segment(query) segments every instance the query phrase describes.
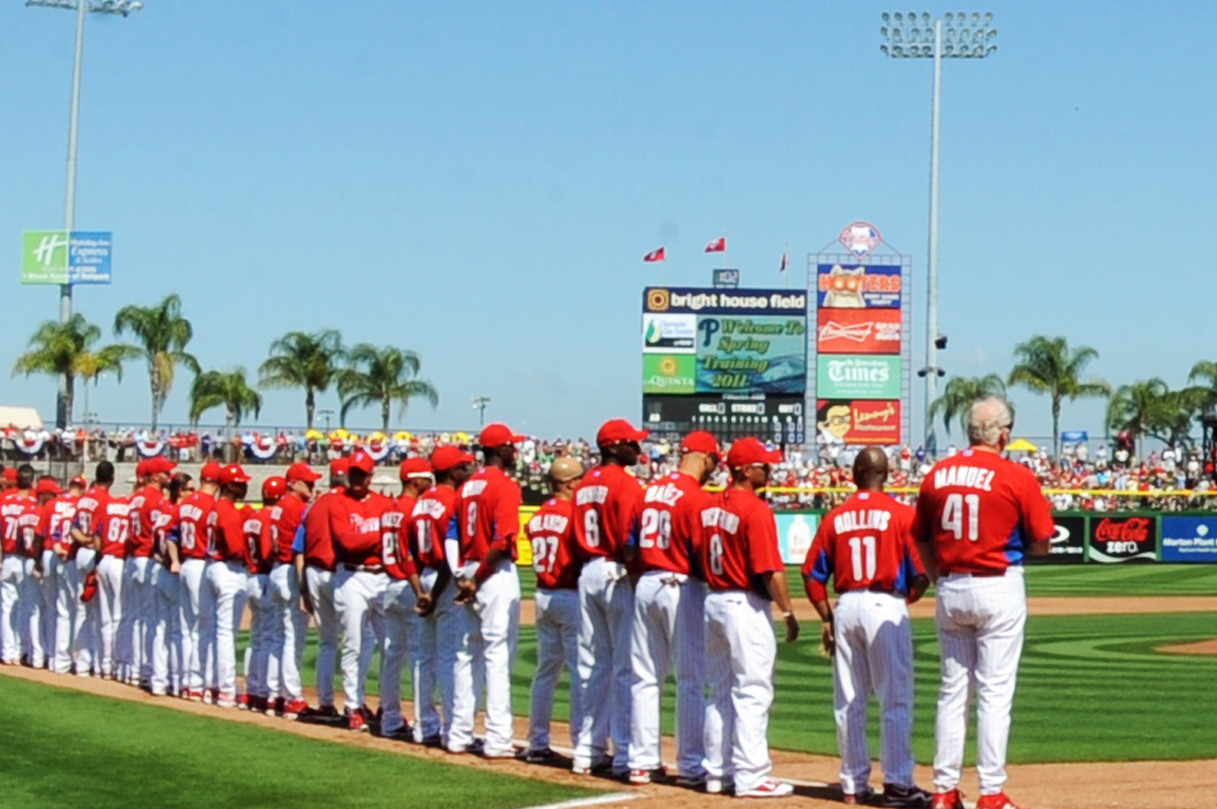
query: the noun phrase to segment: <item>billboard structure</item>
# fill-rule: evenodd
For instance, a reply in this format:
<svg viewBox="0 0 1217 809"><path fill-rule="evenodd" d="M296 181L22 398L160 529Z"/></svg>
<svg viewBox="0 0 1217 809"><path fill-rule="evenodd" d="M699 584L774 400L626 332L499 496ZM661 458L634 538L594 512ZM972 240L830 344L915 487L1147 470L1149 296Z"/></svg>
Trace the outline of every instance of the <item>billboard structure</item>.
<svg viewBox="0 0 1217 809"><path fill-rule="evenodd" d="M815 331L808 355L808 415L812 418L816 443L830 447L867 444L894 445L910 442L911 403L911 260L902 254L874 252L884 244L877 228L865 222L854 222L843 230L837 242L845 250L825 251L808 256L808 298L814 302Z"/></svg>
<svg viewBox="0 0 1217 809"><path fill-rule="evenodd" d="M24 231L22 237L22 284L109 284L111 280L111 259L113 236L111 232L45 230L41 231Z"/></svg>
<svg viewBox="0 0 1217 809"><path fill-rule="evenodd" d="M643 422L654 434L674 438L692 429L708 429L725 441L750 434L782 444L803 443L806 400L809 296L803 290L649 287L644 290L642 322L643 375Z"/></svg>

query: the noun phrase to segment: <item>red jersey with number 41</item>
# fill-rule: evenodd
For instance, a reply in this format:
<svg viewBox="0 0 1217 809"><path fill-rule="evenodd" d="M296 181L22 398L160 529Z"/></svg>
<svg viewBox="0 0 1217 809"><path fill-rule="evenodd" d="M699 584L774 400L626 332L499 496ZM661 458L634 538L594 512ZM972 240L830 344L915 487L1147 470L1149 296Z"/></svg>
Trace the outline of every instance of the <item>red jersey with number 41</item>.
<svg viewBox="0 0 1217 809"><path fill-rule="evenodd" d="M672 472L648 486L644 492L630 540L632 545L638 549L641 572L662 571L688 575L693 571L690 562L701 542L701 513L712 504L712 498L691 475L679 472Z"/></svg>
<svg viewBox="0 0 1217 809"><path fill-rule="evenodd" d="M550 498L525 524L525 532L531 544L533 557L533 565L537 578L537 588L549 590L558 589L576 590L581 567L577 557L577 546L574 534L574 507L572 501Z"/></svg>
<svg viewBox="0 0 1217 809"><path fill-rule="evenodd" d="M739 590L752 592L770 598L762 579L764 574L785 569L779 550L775 517L766 502L753 492L741 489L729 489L720 493L701 515L704 540L699 554L706 577L708 588L713 591Z"/></svg>
<svg viewBox="0 0 1217 809"><path fill-rule="evenodd" d="M643 492L637 480L618 465L600 465L587 474L575 492L575 532L583 559L587 561L599 557L606 557L613 561L622 562L622 550L626 545Z"/></svg>
<svg viewBox="0 0 1217 809"><path fill-rule="evenodd" d="M1013 565L1022 565L1028 543L1047 541L1055 531L1054 521L1039 484L1029 470L992 452L968 450L937 463L922 482L917 506L914 533L915 538L932 544L941 574L1001 572Z"/></svg>
<svg viewBox="0 0 1217 809"><path fill-rule="evenodd" d="M459 498L455 489L447 486L432 486L417 502L409 517L409 548L417 569L428 568L436 570L445 562L444 542L457 507Z"/></svg>
<svg viewBox="0 0 1217 809"><path fill-rule="evenodd" d="M913 578L925 572L912 541L913 509L896 501L883 492L862 491L855 494L824 516L801 570L809 597L814 601L827 600L827 583L831 576L838 593L856 590L877 590L894 593L907 597Z"/></svg>

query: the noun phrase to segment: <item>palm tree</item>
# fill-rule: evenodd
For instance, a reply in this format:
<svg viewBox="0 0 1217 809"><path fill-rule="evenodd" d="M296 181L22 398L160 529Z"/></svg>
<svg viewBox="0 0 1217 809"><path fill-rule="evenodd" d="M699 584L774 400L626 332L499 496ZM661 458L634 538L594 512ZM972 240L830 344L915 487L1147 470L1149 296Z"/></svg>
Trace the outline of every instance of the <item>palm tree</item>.
<svg viewBox="0 0 1217 809"><path fill-rule="evenodd" d="M349 366L338 374L337 385L341 402L340 420L344 423L348 412L353 408L380 404L383 432L388 432L392 404L396 402L401 405L400 413L404 413L411 399L420 398L427 400L434 408L438 402L438 394L429 381L415 379L420 367L420 359L415 352L391 346L380 348L367 343L359 343L347 353Z"/></svg>
<svg viewBox="0 0 1217 809"><path fill-rule="evenodd" d="M93 346L101 337L101 329L79 313L75 313L67 322L47 320L41 324L29 341L27 351L16 359L12 375L42 373L59 377L64 380L66 393L64 401L64 427L73 416L75 382L78 377L86 382L97 379L103 372L114 372L121 382L122 363L139 355L132 347L121 345L109 345L98 348Z"/></svg>
<svg viewBox="0 0 1217 809"><path fill-rule="evenodd" d="M1036 393L1047 393L1051 398L1054 452L1060 454L1060 416L1061 404L1064 399L1074 400L1086 396L1111 396L1111 385L1099 379L1082 380L1081 376L1086 366L1099 355L1092 347L1081 346L1071 350L1064 337L1051 338L1038 334L1029 340L1016 346L1014 352L1016 363L1008 377L1008 385L1021 385Z"/></svg>
<svg viewBox="0 0 1217 809"><path fill-rule="evenodd" d="M1204 385L1198 385L1188 388L1196 398L1203 412L1210 414L1217 403L1217 361L1202 360L1194 364L1189 374L1188 383L1194 383L1201 380Z"/></svg>
<svg viewBox="0 0 1217 809"><path fill-rule="evenodd" d="M252 411L255 418L259 415L262 402L262 396L247 384L245 367L238 367L228 372L212 370L196 375L191 387L189 417L192 424L197 424L202 414L209 409L221 406L225 407L226 445L230 447L234 429L240 424L242 418Z"/></svg>
<svg viewBox="0 0 1217 809"><path fill-rule="evenodd" d="M1107 422L1112 429L1128 432L1138 441L1147 436L1158 439L1173 447L1180 443L1187 443L1193 416L1204 404L1203 389L1190 388L1174 391L1161 379L1156 377L1120 386L1113 395L1108 405Z"/></svg>
<svg viewBox="0 0 1217 809"><path fill-rule="evenodd" d="M306 416L307 428L311 430L314 425L315 393L326 391L339 370L338 365L344 355L339 332L331 328L309 334L297 331L289 332L273 342L270 347L270 356L259 368L260 386L271 388L304 388L306 392Z"/></svg>
<svg viewBox="0 0 1217 809"><path fill-rule="evenodd" d="M945 431L949 435L952 422L958 417L961 425L966 429L968 415L972 404L981 399L991 396L1006 397L1006 385L999 375L991 373L982 377L952 377L948 382L942 394L930 405L930 419L934 420L941 412Z"/></svg>
<svg viewBox="0 0 1217 809"><path fill-rule="evenodd" d="M120 336L129 329L141 344L135 349L147 360L152 402L151 429L155 433L159 416L172 385L178 363L184 364L198 375L199 366L195 357L184 350L193 335L191 323L181 314L181 300L177 294L169 294L158 304L151 306L128 305L119 310L115 317L114 330Z"/></svg>

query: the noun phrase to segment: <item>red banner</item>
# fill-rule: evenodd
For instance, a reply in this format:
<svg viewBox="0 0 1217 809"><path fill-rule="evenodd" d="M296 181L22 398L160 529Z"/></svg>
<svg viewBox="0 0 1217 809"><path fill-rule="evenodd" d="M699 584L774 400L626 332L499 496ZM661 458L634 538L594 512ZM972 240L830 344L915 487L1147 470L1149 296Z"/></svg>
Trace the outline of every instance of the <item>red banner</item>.
<svg viewBox="0 0 1217 809"><path fill-rule="evenodd" d="M819 439L831 443L889 445L899 443L901 404L898 400L878 401L818 400L816 416L816 426Z"/></svg>
<svg viewBox="0 0 1217 809"><path fill-rule="evenodd" d="M827 354L896 354L900 353L902 332L901 313L900 309L866 308L819 308L816 351Z"/></svg>

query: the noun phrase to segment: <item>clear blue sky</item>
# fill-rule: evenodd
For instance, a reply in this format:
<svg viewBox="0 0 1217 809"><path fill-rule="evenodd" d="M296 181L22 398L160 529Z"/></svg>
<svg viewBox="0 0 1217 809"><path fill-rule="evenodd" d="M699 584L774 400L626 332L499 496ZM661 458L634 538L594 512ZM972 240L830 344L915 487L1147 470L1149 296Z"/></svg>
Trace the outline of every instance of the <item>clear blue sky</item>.
<svg viewBox="0 0 1217 809"><path fill-rule="evenodd" d="M77 309L108 329L118 306L180 293L197 334L191 347L205 367L246 366L253 375L271 340L288 330L338 327L348 342L397 343L417 350L442 402L411 410L410 427L453 427L475 423L470 396L491 395L489 416L538 434L590 434L606 416L639 417L639 292L646 283L706 284L713 264L702 246L728 227L731 259L751 286L779 286L778 262L787 242L798 284L807 258L853 219L868 219L916 263L916 356L923 344L931 66L928 60L894 61L879 53L880 2L330 2L145 0L146 9L127 19L90 16L86 33L77 226L115 232L114 285L78 288ZM1217 124L1211 45L1217 6L1198 0L1168 4L995 2L999 52L983 62L948 62L943 78L941 328L952 340L941 362L952 374L1006 373L1013 344L1034 333L1060 334L1101 351L1093 372L1116 384L1155 375L1180 386L1194 360L1217 355L1204 338L1213 311L1207 246L1214 228ZM57 288L19 286L19 231L61 226L74 14L0 0L0 228L10 246L0 333L0 368L8 369L39 321L57 315ZM105 421L148 419L147 373L133 365L120 385L104 379L90 403ZM32 404L53 419L54 381L3 376L3 404ZM267 392L261 424L302 423L302 393ZM1048 402L1018 393L1021 429L1040 436L1048 432ZM1066 405L1063 428L1102 429L1098 406ZM181 377L162 420L184 421L189 376ZM666 241L667 265L643 265L641 255Z"/></svg>

